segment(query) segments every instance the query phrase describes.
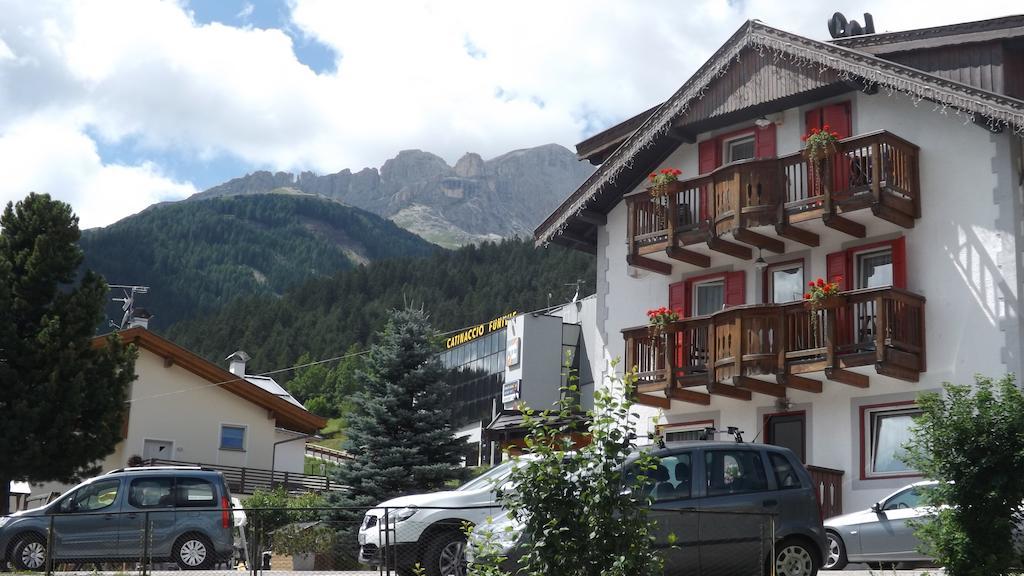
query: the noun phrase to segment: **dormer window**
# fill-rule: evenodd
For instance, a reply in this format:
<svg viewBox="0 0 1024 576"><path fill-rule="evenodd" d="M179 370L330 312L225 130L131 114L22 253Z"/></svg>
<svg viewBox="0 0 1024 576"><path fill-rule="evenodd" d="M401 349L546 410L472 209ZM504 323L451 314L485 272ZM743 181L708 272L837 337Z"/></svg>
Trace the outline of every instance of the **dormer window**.
<svg viewBox="0 0 1024 576"><path fill-rule="evenodd" d="M724 154L727 163L736 162L755 158L756 147L754 133L724 141Z"/></svg>

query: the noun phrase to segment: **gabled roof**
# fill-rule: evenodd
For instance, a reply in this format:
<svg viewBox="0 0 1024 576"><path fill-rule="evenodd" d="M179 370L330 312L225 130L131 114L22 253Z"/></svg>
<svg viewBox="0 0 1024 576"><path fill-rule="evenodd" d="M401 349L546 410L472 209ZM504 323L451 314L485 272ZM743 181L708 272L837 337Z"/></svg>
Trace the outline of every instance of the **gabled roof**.
<svg viewBox="0 0 1024 576"><path fill-rule="evenodd" d="M562 237L567 226L585 210L596 208L605 212L635 181L619 177L626 171L645 171L653 166L634 167L635 160L642 154L649 160L658 156L649 153L650 148L677 146L679 136L673 133L676 126L685 122L691 105L699 101L719 77L724 75L734 60L740 60L742 50L749 49L800 65L835 74L840 80L857 81L867 86L906 93L915 99L932 101L945 113L966 114L967 118L985 117L994 125L1007 125L1018 131L1024 130L1024 101L989 92L833 43L818 41L777 29L756 21L748 21L672 96L660 106L605 160L603 164L535 230L535 241L540 245L553 241L579 245L592 242L591 238L575 239ZM593 215L583 215L592 221Z"/></svg>
<svg viewBox="0 0 1024 576"><path fill-rule="evenodd" d="M134 344L155 354L240 397L272 412L277 422L278 426L308 434L314 434L326 425L326 419L309 412L296 402L291 402L265 387L242 378L178 345L146 329L140 327L123 330L115 333L125 344ZM93 347L105 346L108 335L93 338Z"/></svg>
<svg viewBox="0 0 1024 576"><path fill-rule="evenodd" d="M873 54L881 54L977 42L985 42L1020 37L1024 36L1024 14L1005 17L910 30L857 36L832 40L834 44Z"/></svg>

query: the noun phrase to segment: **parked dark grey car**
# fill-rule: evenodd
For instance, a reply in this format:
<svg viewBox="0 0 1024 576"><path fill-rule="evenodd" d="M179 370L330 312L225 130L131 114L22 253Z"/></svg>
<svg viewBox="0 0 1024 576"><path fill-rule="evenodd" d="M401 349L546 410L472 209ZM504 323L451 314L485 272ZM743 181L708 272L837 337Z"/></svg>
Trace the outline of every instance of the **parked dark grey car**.
<svg viewBox="0 0 1024 576"><path fill-rule="evenodd" d="M762 574L774 562L775 574L782 576L815 576L822 562L826 539L810 474L789 449L769 445L714 441L674 442L650 452L660 461L649 489L651 500L651 519L655 521L655 546L661 550L666 575L704 576ZM488 534L497 536L500 552L508 558L507 567L514 570L519 554L517 526L506 514L490 523L479 526L470 539L471 548ZM634 454L627 465L638 457Z"/></svg>
<svg viewBox="0 0 1024 576"><path fill-rule="evenodd" d="M46 565L48 529L53 528L52 545L53 562L110 562L139 559L144 553L155 561L175 561L182 569L206 569L233 556L233 524L230 494L221 472L197 467L173 466L122 469L85 481L46 506L0 517L0 560L11 563L17 570L40 570ZM150 528L147 544L145 524L148 517Z"/></svg>

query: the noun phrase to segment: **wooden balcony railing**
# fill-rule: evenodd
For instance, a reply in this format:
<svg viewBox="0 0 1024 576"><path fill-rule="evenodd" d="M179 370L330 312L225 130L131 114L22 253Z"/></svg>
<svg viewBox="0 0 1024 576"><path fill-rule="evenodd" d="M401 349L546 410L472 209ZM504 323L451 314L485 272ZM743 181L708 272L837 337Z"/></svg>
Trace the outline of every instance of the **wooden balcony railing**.
<svg viewBox="0 0 1024 576"><path fill-rule="evenodd" d="M732 307L711 315L680 320L668 326L663 335L653 335L647 326L624 330L626 365L637 370L638 392L646 399L651 394L664 392L664 399L654 400L659 406L673 398L703 404L710 403L710 393L749 399L750 391L783 397L785 386L820 392L820 382L799 375L824 371L826 378L856 386L867 386L866 375L847 371L850 367L874 365L877 373L908 381L916 381L926 367L925 340L925 298L894 287L843 292L838 307L810 312L802 302ZM763 376L775 377L776 382L756 379ZM692 388L706 385L708 394Z"/></svg>
<svg viewBox="0 0 1024 576"><path fill-rule="evenodd" d="M807 469L811 477L819 505L822 520L843 514L842 499L842 478L845 471L809 465Z"/></svg>
<svg viewBox="0 0 1024 576"><path fill-rule="evenodd" d="M667 195L654 198L644 190L626 196L628 213L627 236L631 261L651 263L654 270L665 273L665 268L649 261L646 255L667 250L670 257L701 265L701 260L678 249L706 241L710 248L741 258L749 258L749 248L718 239L729 233L733 239L764 249L782 251L782 241L751 229L772 227L778 236L813 246L819 243L818 234L796 227L799 223L818 218L832 228L853 236L864 237L864 226L844 217L843 213L868 208L878 217L909 229L920 215L920 196L917 146L887 131L881 131L840 140L838 154L824 164L820 172L809 169L807 160L799 153L772 159L743 161L723 166L708 174L672 184Z"/></svg>

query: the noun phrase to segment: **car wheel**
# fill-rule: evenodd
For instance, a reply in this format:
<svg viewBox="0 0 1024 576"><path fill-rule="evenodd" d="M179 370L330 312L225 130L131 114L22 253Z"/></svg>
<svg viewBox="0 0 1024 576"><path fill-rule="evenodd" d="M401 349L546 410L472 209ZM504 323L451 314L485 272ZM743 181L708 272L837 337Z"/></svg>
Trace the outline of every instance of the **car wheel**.
<svg viewBox="0 0 1024 576"><path fill-rule="evenodd" d="M465 554L466 548L466 537L458 532L449 531L439 535L432 540L425 550L424 561L425 575L430 576L467 576L467 563Z"/></svg>
<svg viewBox="0 0 1024 576"><path fill-rule="evenodd" d="M40 536L36 534L27 534L19 538L12 550L12 559L15 566L18 570L29 571L39 571L45 569L46 557L46 547L45 540Z"/></svg>
<svg viewBox="0 0 1024 576"><path fill-rule="evenodd" d="M174 560L182 570L210 569L214 563L214 552L210 541L204 536L197 534L186 534L177 540L172 551Z"/></svg>
<svg viewBox="0 0 1024 576"><path fill-rule="evenodd" d="M825 560L822 568L825 570L842 570L848 563L845 547L841 537L836 533L827 530L826 535L827 550Z"/></svg>
<svg viewBox="0 0 1024 576"><path fill-rule="evenodd" d="M815 576L818 570L816 553L813 549L805 540L796 538L788 538L776 545L775 554L775 573L779 576Z"/></svg>

